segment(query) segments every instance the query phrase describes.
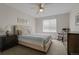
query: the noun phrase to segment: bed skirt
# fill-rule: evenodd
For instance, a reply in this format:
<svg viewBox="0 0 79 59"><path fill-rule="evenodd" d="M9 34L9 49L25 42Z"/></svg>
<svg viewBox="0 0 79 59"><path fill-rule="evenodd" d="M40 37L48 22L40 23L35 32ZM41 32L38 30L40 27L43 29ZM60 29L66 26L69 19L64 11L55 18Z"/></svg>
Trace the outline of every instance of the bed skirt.
<svg viewBox="0 0 79 59"><path fill-rule="evenodd" d="M34 44L30 42L26 42L22 41L19 40L19 44L21 45L25 45L24 46L32 48L43 52L47 53L48 50L52 43L52 41L50 40L46 43L48 44L42 45L44 46Z"/></svg>

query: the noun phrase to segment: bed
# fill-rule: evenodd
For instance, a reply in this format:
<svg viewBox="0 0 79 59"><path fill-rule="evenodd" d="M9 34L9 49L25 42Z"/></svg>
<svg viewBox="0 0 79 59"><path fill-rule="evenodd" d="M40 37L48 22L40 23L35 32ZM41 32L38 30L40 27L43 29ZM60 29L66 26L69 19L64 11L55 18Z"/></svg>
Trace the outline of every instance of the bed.
<svg viewBox="0 0 79 59"><path fill-rule="evenodd" d="M52 42L51 41L51 36L47 34L34 33L30 33L32 32L31 27L27 26L19 25L15 27L17 28L15 29L21 30L18 32L20 32L18 36L19 44L24 46L32 48L46 53L48 50Z"/></svg>
<svg viewBox="0 0 79 59"><path fill-rule="evenodd" d="M42 34L32 34L28 35L20 35L18 36L19 44L32 48L46 53L51 45L52 41L51 43L51 36L50 35Z"/></svg>

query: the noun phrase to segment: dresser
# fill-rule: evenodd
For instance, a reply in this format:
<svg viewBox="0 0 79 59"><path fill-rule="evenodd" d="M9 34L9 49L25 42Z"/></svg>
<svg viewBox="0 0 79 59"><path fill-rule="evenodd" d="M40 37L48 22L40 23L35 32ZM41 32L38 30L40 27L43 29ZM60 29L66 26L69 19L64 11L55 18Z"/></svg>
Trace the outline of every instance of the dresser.
<svg viewBox="0 0 79 59"><path fill-rule="evenodd" d="M14 46L18 44L18 40L17 35L8 35L10 36L5 35L1 35L0 38L0 51L3 51Z"/></svg>
<svg viewBox="0 0 79 59"><path fill-rule="evenodd" d="M68 37L67 42L67 47L68 53L69 55L74 54L72 55L79 54L79 32L70 32L69 31L68 35L67 39Z"/></svg>

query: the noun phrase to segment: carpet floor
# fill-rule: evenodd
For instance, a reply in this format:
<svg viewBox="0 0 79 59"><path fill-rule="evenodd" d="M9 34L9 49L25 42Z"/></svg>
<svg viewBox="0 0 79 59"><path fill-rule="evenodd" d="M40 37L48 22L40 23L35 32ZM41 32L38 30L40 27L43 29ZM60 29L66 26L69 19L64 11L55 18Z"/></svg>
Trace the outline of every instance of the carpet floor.
<svg viewBox="0 0 79 59"><path fill-rule="evenodd" d="M67 50L64 44L60 41L56 40L52 40L52 43L47 53L46 54L42 52L36 50L26 47L18 45L11 48L2 52L0 52L0 55L67 55Z"/></svg>

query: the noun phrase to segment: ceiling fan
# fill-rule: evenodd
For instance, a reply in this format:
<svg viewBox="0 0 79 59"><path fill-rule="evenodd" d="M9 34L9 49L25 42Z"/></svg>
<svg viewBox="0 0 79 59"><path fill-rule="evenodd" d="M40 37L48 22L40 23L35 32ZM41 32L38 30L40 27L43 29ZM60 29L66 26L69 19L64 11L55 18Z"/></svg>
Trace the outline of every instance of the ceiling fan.
<svg viewBox="0 0 79 59"><path fill-rule="evenodd" d="M45 3L36 3L32 4L33 6L32 7L34 13L35 11L35 14L39 14L44 12L47 7L47 4Z"/></svg>
<svg viewBox="0 0 79 59"><path fill-rule="evenodd" d="M38 4L39 12L43 12L45 7L45 4L44 3L40 3Z"/></svg>
<svg viewBox="0 0 79 59"><path fill-rule="evenodd" d="M46 3L35 3L32 8L37 14L40 13L44 12L44 11L46 7Z"/></svg>

